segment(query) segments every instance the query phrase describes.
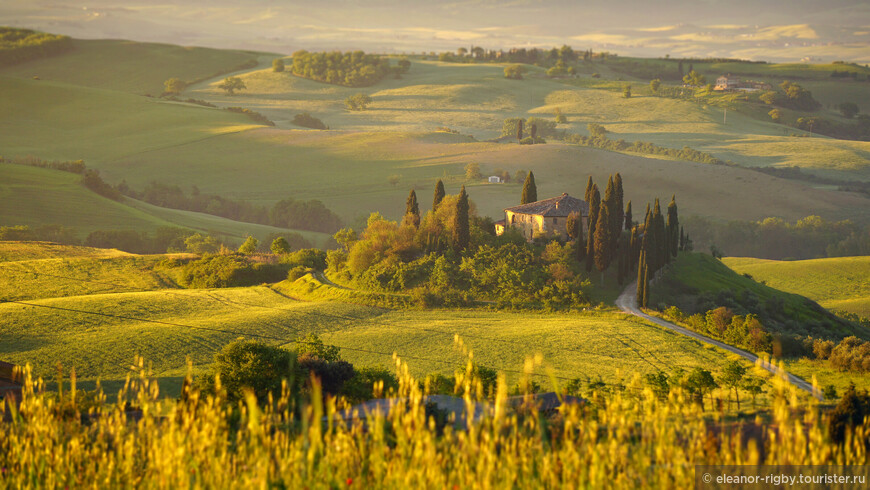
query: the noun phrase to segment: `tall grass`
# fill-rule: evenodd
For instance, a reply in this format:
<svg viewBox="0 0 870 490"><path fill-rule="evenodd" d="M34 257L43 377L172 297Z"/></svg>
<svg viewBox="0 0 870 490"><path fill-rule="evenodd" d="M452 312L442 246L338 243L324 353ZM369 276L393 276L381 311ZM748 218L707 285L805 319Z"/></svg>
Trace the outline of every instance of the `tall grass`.
<svg viewBox="0 0 870 490"><path fill-rule="evenodd" d="M679 390L662 400L636 380L625 393L596 395L588 404L565 406L557 416L548 418L533 407L513 412L507 409L507 386L501 376L493 397L487 402L471 367L459 373L456 386L470 414L475 400L484 400L484 415L478 419L459 420L442 428L426 415L426 386L411 376L405 364L395 359L400 382L396 403L388 413L372 413L366 422L345 423L336 418L340 404L330 396L323 400L315 382L307 402L294 403L295 395L285 389L260 407L251 393L236 405L227 404L223 393L208 397L187 388L178 401L162 399L140 358L115 404L108 404L101 393L86 399L74 389L53 396L44 392L42 380L33 381L28 367L22 404L18 410L7 407L0 429L0 487L23 487L286 488L555 488L688 488L693 484L695 464L868 464L866 439L870 433L870 419L848 434L843 445L832 444L817 406L800 404L794 389L777 381L770 422L749 422L745 428L758 436L747 441L739 425L708 417ZM531 373L534 361L526 362L525 372Z"/></svg>

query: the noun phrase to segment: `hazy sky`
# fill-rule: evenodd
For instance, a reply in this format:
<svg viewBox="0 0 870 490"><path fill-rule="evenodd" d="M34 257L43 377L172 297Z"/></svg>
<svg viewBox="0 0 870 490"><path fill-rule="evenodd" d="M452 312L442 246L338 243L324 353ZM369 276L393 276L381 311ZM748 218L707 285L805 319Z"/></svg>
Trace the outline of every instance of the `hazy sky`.
<svg viewBox="0 0 870 490"><path fill-rule="evenodd" d="M794 61L806 58L821 61L840 59L870 63L870 3L866 0L671 0L604 0L582 1L554 0L480 0L440 2L436 0L373 0L365 2L346 0L297 1L275 0L192 0L172 3L159 0L3 0L0 4L0 25L27 27L85 38L118 38L226 48L256 49L288 54L298 49L359 49L382 52L450 51L460 46L478 45L489 48L571 45L577 49L609 50L616 53L655 56L711 56Z"/></svg>

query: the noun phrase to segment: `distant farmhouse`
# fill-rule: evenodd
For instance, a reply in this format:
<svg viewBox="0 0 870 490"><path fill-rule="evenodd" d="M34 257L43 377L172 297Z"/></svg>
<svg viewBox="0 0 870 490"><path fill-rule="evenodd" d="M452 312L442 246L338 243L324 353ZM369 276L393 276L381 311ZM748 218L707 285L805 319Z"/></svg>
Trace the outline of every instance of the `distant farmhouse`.
<svg viewBox="0 0 870 490"><path fill-rule="evenodd" d="M518 229L529 242L538 234L559 235L563 240L567 239L567 232L566 223L568 215L577 212L582 218L582 227L586 230L589 210L586 202L563 193L561 196L534 202L505 209L505 219L495 223L496 233L501 236L509 226Z"/></svg>
<svg viewBox="0 0 870 490"><path fill-rule="evenodd" d="M491 183L503 183L502 177L493 175L488 177L488 182Z"/></svg>
<svg viewBox="0 0 870 490"><path fill-rule="evenodd" d="M718 77L714 89L716 91L746 91L769 90L772 88L770 84L765 82L742 80L738 77L728 74L728 75Z"/></svg>

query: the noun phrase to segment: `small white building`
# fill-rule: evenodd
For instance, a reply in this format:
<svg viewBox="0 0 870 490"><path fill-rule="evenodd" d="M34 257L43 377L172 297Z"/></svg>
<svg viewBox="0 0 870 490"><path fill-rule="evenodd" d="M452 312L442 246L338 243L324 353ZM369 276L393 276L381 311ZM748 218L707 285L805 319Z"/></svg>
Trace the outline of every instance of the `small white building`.
<svg viewBox="0 0 870 490"><path fill-rule="evenodd" d="M502 183L502 181L501 177L493 175L488 177L488 182L491 183Z"/></svg>

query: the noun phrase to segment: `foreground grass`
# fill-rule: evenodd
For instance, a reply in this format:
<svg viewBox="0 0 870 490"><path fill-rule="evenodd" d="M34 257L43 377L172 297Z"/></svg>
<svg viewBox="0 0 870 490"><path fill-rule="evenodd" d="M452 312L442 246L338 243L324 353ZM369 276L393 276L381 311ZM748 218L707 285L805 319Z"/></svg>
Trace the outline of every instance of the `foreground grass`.
<svg viewBox="0 0 870 490"><path fill-rule="evenodd" d="M750 258L731 257L723 259L723 263L740 273L749 274L758 281L763 281L774 288L803 295L818 302L828 309L846 311L870 318L870 261L870 257L861 257L845 257L792 261L780 261Z"/></svg>
<svg viewBox="0 0 870 490"><path fill-rule="evenodd" d="M547 419L534 408L519 414L509 411L506 401L507 385L501 377L494 401L485 403L480 420L459 420L441 430L425 410L424 391L399 361L400 388L397 394L402 400L387 413L375 412L364 422L333 423L337 406L332 398L322 405L318 388L313 390L310 404L294 405L295 392L276 396L274 405L259 406L252 394L237 404L228 404L221 398L189 391L180 401L159 399L159 393L139 362L135 367L138 373L115 404L89 400L74 391L58 397L35 392L29 380L20 412L12 411L11 422L0 417L0 465L4 468L2 482L10 487L43 486L148 486L234 488L277 486L284 488L340 488L349 486L395 488L689 488L695 480L695 464L759 465L863 465L869 463L864 443L870 428L866 420L839 445L830 440L820 409L799 403L794 392L778 383L769 422L759 416L751 430L753 441L747 444L742 428L717 417L710 419L680 391L673 392L664 400L641 388L637 377L622 393L597 395L590 406L564 406L556 417ZM456 386L470 408L480 387L469 371ZM135 422L124 413L127 400L142 412Z"/></svg>

